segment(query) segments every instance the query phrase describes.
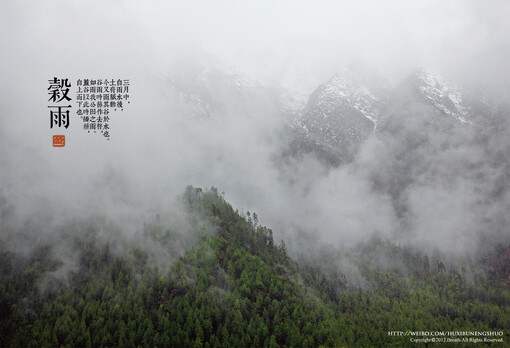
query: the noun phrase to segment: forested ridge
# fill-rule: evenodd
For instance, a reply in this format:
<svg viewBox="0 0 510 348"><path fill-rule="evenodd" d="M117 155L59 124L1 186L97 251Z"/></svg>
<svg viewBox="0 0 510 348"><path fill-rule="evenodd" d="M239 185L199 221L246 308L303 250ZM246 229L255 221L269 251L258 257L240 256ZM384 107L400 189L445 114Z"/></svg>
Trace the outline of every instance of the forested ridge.
<svg viewBox="0 0 510 348"><path fill-rule="evenodd" d="M182 197L193 238L186 237L174 226L165 226L158 221L146 225L140 237L113 242L101 239L97 230L89 226L73 236L72 248L79 262L62 278L48 277L62 268L64 263L51 252L53 245L42 245L28 255L0 249L0 327L1 345L7 347L238 347L332 347L409 346L409 337L388 337L388 331L461 331L504 330L506 342L510 323L510 295L508 284L498 279L493 262L490 271L480 263L468 271L448 265L438 255L426 255L416 250L375 238L359 245L350 255L366 285L361 288L340 272L321 267L321 263L329 263L331 255L303 255L295 262L288 254L284 241L275 242L272 230L259 225L256 213L238 213L214 187L207 191L189 186ZM153 245L180 255L166 260L154 255ZM395 260L389 267L382 267L377 263L380 258ZM459 348L473 343L456 343Z"/></svg>

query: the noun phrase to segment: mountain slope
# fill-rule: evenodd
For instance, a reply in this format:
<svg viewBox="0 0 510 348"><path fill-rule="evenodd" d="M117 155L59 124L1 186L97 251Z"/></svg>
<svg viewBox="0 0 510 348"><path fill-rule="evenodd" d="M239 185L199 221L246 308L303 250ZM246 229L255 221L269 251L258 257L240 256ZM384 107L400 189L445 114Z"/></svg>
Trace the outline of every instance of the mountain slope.
<svg viewBox="0 0 510 348"><path fill-rule="evenodd" d="M45 306L34 305L38 313L36 317L27 316L11 307L6 288L0 287L2 306L10 309L2 313L1 329L3 343L15 346L145 346L176 347L199 346L302 346L333 345L336 339L332 310L321 299L321 291L309 286L313 281L311 275L303 271L287 256L284 244L278 246L274 244L271 230L258 226L256 213L244 219L214 190L205 193L190 186L182 199L190 215L189 223L199 238L196 244L168 266L168 270L159 270L143 245L132 246L128 254L120 255L113 253L109 244L101 245L93 233L75 240L76 253L80 254L80 268L71 274L69 284L48 298ZM144 240L154 240L170 248L176 241L177 235L171 231L165 232L156 224L148 227L144 235ZM41 276L31 271L21 276L31 278L22 296L38 297L36 284ZM49 264L44 270L56 269L43 253L36 264ZM7 277L9 286L22 287L14 278ZM207 232L212 225L218 232L212 235Z"/></svg>
<svg viewBox="0 0 510 348"><path fill-rule="evenodd" d="M359 67L348 69L335 75L325 84L318 87L311 95L306 106L296 120L294 126L299 138L299 133L307 134L303 138L307 138L338 153L341 158L347 160L352 157L359 147L374 130L387 97L385 83L376 76L371 76L364 72Z"/></svg>
<svg viewBox="0 0 510 348"><path fill-rule="evenodd" d="M70 272L66 281L48 287L49 275L62 265L51 257L51 246L39 249L23 262L21 255L2 251L0 275L0 334L2 346L22 347L63 346L190 347L194 346L215 347L250 346L262 347L373 346L404 346L409 343L407 337L388 337L388 331L424 331L501 330L510 324L510 295L508 288L492 287L476 269L470 275L444 264L436 257L430 259L418 251L375 239L371 240L348 253L350 260L357 266L367 285L363 290L348 285L349 280L333 271L327 278L321 270L333 266L339 256L334 253L323 253L313 256L319 263L319 267L308 257L299 265L288 257L284 242L276 247L271 229L259 226L256 214L239 215L213 188L208 192L188 186L183 197L190 230L198 238L195 244L176 259L160 258L153 242L170 249L182 238L174 229L165 230L158 222L147 227L138 240L120 240L103 243L97 232L89 228L79 229L73 242L75 254L80 258L77 267Z"/></svg>

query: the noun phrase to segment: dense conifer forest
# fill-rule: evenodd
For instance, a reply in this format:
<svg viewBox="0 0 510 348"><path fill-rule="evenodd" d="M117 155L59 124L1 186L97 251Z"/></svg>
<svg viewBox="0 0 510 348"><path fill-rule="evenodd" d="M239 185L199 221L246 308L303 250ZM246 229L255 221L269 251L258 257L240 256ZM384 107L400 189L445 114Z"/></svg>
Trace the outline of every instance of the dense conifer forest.
<svg viewBox="0 0 510 348"><path fill-rule="evenodd" d="M191 235L186 236L173 226L164 226L156 217L137 237L103 240L93 223L78 223L71 227L75 232L62 231L62 238L70 242L78 261L63 277L55 276L64 263L50 251L55 245L43 245L27 255L2 250L0 256L0 327L1 347L196 347L333 347L409 346L409 337L388 336L389 331L505 330L510 327L510 293L507 283L501 281L497 269L472 264L469 271L446 264L436 255L425 255L413 249L375 238L361 244L348 256L358 269L366 286L357 286L341 273L319 267L335 255L299 255L295 261L289 255L284 241L275 242L272 230L259 225L257 214L237 212L214 187L207 191L189 186L182 197ZM377 258L396 261L388 267L380 267ZM154 254L154 245L166 251L167 259ZM460 347L473 343L456 343Z"/></svg>

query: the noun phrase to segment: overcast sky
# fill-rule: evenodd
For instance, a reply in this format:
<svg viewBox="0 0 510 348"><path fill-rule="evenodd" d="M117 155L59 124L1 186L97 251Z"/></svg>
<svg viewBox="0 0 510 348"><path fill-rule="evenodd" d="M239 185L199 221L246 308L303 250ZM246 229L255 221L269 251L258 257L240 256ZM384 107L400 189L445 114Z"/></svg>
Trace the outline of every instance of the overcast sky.
<svg viewBox="0 0 510 348"><path fill-rule="evenodd" d="M87 71L96 72L102 68L110 72L116 69L132 71L133 67L166 69L167 63L186 52L194 56L197 51L204 51L236 65L256 78L264 80L278 79L283 75L298 72L323 78L353 60L361 59L390 75L397 77L416 67L426 67L439 70L468 70L470 74L487 73L508 77L508 69L504 68L510 57L510 3L504 0L484 1L287 1L156 1L149 4L141 1L3 1L1 5L1 39L3 47L3 69L10 71L24 71L36 61L39 69L46 65L51 72L57 69L77 71L78 67Z"/></svg>

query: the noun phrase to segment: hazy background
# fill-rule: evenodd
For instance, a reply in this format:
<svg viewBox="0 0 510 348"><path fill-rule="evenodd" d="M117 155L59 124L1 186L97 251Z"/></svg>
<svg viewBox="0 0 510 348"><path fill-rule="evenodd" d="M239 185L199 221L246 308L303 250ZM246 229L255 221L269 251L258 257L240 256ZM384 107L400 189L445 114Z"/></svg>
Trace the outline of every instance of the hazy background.
<svg viewBox="0 0 510 348"><path fill-rule="evenodd" d="M451 158L457 158L461 166L469 162L481 172L480 176L466 174L451 182L421 180L406 193L413 217L411 232L402 237L404 224L392 204L390 194L373 189L373 174L392 175L387 163L396 163L399 144L388 140L387 147L378 147L378 140L369 140L355 163L330 170L310 157L283 170L274 164L281 145L278 131L286 121L271 101L271 91L282 91L303 98L338 71L354 61L370 66L396 85L416 68L425 67L472 86L482 86L493 94L505 97L510 90L510 3L504 0L487 2L475 1L307 1L161 1L149 3L138 1L3 1L0 5L1 81L0 88L0 193L4 236L30 221L45 221L28 228L43 239L65 220L97 214L106 216L131 235L152 215L170 211L187 184L204 187L215 186L226 193L226 199L237 208L257 212L262 223L274 228L276 236L294 239L301 230L322 242L343 246L376 233L444 250L472 250L488 233L487 226L500 237L508 235L505 214L510 202L506 191L496 200L487 199L496 184L508 186L504 173L508 157L502 157L496 166L481 148L471 144L472 135L462 132L453 136L452 152L436 161L439 150L419 152L420 159L440 170L450 171ZM65 149L52 148L48 117L48 79L55 77L69 78L74 84L78 78L118 78L131 80L131 103L123 111L112 114L110 142L96 134L85 134L77 117L71 120ZM224 107L209 119L198 121L188 116L189 110L176 107L166 77L180 76L181 80L193 80L197 70L228 67L255 84L259 98L242 100L235 94L221 95ZM492 145L503 153L509 144L500 141Z"/></svg>

